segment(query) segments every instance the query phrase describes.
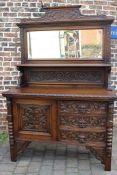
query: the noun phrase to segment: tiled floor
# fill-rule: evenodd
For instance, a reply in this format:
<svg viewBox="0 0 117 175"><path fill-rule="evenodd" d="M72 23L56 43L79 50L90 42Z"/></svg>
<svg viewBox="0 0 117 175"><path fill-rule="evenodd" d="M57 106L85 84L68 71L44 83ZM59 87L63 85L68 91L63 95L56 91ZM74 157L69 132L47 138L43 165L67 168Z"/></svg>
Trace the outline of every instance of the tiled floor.
<svg viewBox="0 0 117 175"><path fill-rule="evenodd" d="M32 143L26 150L18 159L17 162L11 162L10 159L9 152L9 148L8 144L4 145L0 145L0 175L117 175L117 136L116 138L117 132L117 128L115 128L114 131L113 144L112 165L112 171L110 172L105 172L103 168L103 166L100 162L100 161L96 160L95 157L82 149L75 146L69 146L58 144L50 144L40 143L42 144L36 143Z"/></svg>

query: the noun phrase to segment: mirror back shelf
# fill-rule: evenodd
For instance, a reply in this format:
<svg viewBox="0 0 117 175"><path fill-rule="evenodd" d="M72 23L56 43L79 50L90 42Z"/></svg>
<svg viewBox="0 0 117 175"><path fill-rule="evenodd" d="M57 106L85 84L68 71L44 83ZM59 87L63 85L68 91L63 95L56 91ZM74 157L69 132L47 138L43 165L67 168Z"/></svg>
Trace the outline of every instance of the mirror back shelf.
<svg viewBox="0 0 117 175"><path fill-rule="evenodd" d="M39 18L23 19L20 23L16 24L20 27L21 41L21 63L38 64L64 64L89 63L87 64L94 63L110 63L110 24L112 23L113 19L104 15L100 16L93 16L95 15L90 16L82 15L79 10L81 6L79 4L74 6L50 7L42 7ZM107 43L105 48L104 43Z"/></svg>

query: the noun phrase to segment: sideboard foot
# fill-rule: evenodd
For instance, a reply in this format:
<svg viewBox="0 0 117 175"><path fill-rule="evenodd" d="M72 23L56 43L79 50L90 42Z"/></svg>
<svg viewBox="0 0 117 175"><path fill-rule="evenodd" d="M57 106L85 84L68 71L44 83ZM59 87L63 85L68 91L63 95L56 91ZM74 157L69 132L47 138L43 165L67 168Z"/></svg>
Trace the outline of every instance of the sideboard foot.
<svg viewBox="0 0 117 175"><path fill-rule="evenodd" d="M11 161L16 162L17 160L17 148L16 143L14 146L10 146L10 151Z"/></svg>
<svg viewBox="0 0 117 175"><path fill-rule="evenodd" d="M111 171L111 158L106 158L105 161L105 171Z"/></svg>
<svg viewBox="0 0 117 175"><path fill-rule="evenodd" d="M24 151L26 148L30 143L30 141L18 141L18 142L13 145L15 146L10 146L10 147L11 161L16 162L17 160L17 156L23 152L24 152Z"/></svg>

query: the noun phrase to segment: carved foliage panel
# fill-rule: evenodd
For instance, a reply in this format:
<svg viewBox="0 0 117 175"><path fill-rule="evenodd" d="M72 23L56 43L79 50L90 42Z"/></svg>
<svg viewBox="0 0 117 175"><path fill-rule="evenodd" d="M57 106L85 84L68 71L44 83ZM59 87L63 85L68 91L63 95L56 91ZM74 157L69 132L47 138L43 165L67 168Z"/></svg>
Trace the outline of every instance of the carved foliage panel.
<svg viewBox="0 0 117 175"><path fill-rule="evenodd" d="M72 140L70 141L74 140L78 141L78 142L83 144L83 143L85 144L91 142L104 142L105 138L105 134L106 136L105 132L79 132L68 130L60 130L60 139L65 140Z"/></svg>
<svg viewBox="0 0 117 175"><path fill-rule="evenodd" d="M86 116L82 115L80 116L76 114L77 115L66 115L63 114L59 115L59 124L61 125L65 125L73 127L85 128L90 127L105 127L106 121L106 117L104 116L101 117L97 116L99 117L95 116Z"/></svg>
<svg viewBox="0 0 117 175"><path fill-rule="evenodd" d="M96 115L105 115L106 113L106 103L104 102L93 102L77 101L63 101L59 102L59 114L64 114L62 113L71 114L78 114L79 116L81 115L85 115L83 116L91 115L95 116Z"/></svg>
<svg viewBox="0 0 117 175"><path fill-rule="evenodd" d="M62 71L63 70L59 71L60 70L56 71L52 70L48 71L36 71L32 70L34 71L29 71L28 76L28 81L31 82L40 82L45 83L43 82L54 83L65 83L69 82L74 83L88 83L93 84L91 83L96 84L103 84L103 79L102 81L103 74L102 74L103 72L98 70L96 71L97 70L93 71L95 70L85 71L87 70L81 71L76 70L74 71L68 71L70 70Z"/></svg>
<svg viewBox="0 0 117 175"><path fill-rule="evenodd" d="M39 22L38 20L34 18L33 21L30 19L23 19L23 23L31 23L31 21L33 24L34 21L34 23L37 22L35 23L40 22L56 22L57 24L57 21L72 21L76 20L75 21L79 18L81 18L80 10L78 9L81 7L70 7L72 8L67 8L49 9L50 8L46 9L43 9L40 11L44 13L40 13L41 19L40 17Z"/></svg>
<svg viewBox="0 0 117 175"><path fill-rule="evenodd" d="M20 103L20 114L21 126L21 130L32 131L45 132L49 132L49 120L50 110L50 106L48 105L38 105L34 104L36 105L28 104L23 104L21 105Z"/></svg>

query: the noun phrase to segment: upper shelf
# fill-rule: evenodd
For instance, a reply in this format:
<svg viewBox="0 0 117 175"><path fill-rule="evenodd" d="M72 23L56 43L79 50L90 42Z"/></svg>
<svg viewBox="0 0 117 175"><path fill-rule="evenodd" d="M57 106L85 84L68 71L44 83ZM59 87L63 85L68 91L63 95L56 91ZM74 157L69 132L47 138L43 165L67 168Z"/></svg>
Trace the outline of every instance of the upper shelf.
<svg viewBox="0 0 117 175"><path fill-rule="evenodd" d="M20 64L16 66L18 67L111 67L111 64L106 64L102 63L100 64Z"/></svg>

